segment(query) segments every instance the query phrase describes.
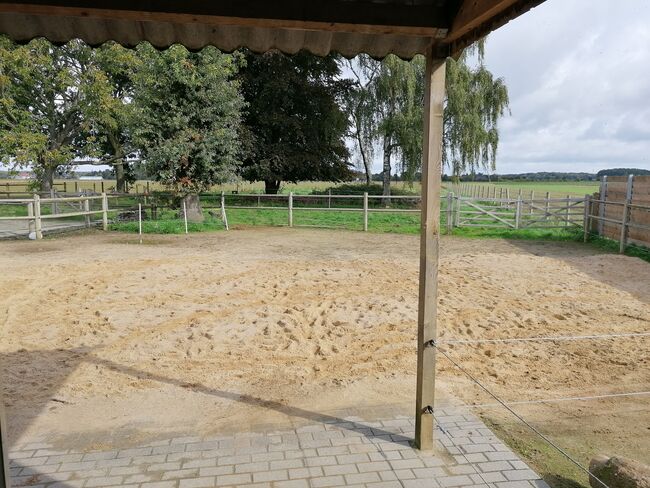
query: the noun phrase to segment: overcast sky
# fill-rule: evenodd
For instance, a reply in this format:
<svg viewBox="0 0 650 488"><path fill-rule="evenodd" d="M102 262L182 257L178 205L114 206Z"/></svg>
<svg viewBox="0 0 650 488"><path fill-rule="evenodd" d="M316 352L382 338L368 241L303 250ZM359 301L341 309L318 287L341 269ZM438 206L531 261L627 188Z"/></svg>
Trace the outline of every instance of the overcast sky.
<svg viewBox="0 0 650 488"><path fill-rule="evenodd" d="M650 0L547 0L543 4L499 29L490 36L487 43L486 64L495 75L505 78L510 94L512 116L505 116L500 123L500 143L497 161L497 173L519 173L533 171L594 171L611 167L636 167L650 169Z"/></svg>

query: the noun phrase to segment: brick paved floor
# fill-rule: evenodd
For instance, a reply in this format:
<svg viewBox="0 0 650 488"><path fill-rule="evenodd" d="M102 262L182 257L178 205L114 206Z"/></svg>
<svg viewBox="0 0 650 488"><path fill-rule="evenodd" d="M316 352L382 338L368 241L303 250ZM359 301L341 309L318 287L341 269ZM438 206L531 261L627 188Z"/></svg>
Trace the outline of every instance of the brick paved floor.
<svg viewBox="0 0 650 488"><path fill-rule="evenodd" d="M493 488L548 488L547 484L510 450L473 414L454 408L436 409L436 450L423 453L413 449L409 443L413 436L414 422L412 418L396 417L379 421L365 421L359 418L332 419L289 430L239 434L207 438L185 437L163 440L139 447L120 450L85 452L70 450L57 450L43 440L24 443L12 447L10 454L10 472L14 486L87 488L121 486L148 488L256 487L263 488L324 488L340 486L378 488L440 488L486 486Z"/></svg>

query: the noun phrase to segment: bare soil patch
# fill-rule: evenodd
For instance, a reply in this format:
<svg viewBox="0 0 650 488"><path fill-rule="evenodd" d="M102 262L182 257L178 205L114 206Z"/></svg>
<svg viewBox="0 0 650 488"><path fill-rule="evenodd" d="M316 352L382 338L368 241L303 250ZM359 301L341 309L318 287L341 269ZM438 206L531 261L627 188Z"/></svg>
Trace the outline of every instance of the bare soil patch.
<svg viewBox="0 0 650 488"><path fill-rule="evenodd" d="M202 435L269 424L294 423L343 412L372 412L386 407L411 414L415 380L418 250L418 237L315 230L258 229L225 233L151 238L142 245L117 234L70 235L40 242L0 242L0 308L2 385L12 441L42 434L89 448L126 444L177 433ZM441 251L439 335L443 338L495 338L650 331L650 264L637 259L601 253L579 244L443 238ZM446 346L450 354L506 400L520 400L650 390L650 338L585 342ZM516 407L543 430L567 443L582 456L601 450L650 462L650 401L647 396L609 401L569 402ZM439 357L439 404L491 402L444 358ZM497 409L485 408L483 414L506 427L505 418Z"/></svg>

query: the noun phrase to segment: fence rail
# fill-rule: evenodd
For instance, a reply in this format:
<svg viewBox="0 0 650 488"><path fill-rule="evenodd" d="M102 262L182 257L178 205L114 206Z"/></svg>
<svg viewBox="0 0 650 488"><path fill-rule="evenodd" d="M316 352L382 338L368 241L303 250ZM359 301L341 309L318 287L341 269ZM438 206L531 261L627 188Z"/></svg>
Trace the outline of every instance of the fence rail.
<svg viewBox="0 0 650 488"><path fill-rule="evenodd" d="M635 201L633 192L623 201L612 200L616 193L601 190L604 199L600 194L560 198L550 196L526 198L518 194L516 198L495 196L466 196L449 192L441 198L443 224L449 233L455 228L471 227L478 228L497 228L513 230L530 229L582 229L585 241L593 234L619 240L621 253L630 245L648 246L650 242L650 191L637 189L639 197ZM38 239L42 238L45 224L50 231L55 222L61 227L80 228L92 226L94 217L101 216L94 224L101 224L104 229L108 228L110 214L116 215L117 220L134 219L139 206L145 212L143 217L157 221L159 210L178 209L178 216L185 212L169 204L159 204L149 194L85 194L70 196L52 192L51 197L35 194L30 198L12 198L0 199L0 206L13 206L20 209L14 212L0 212L0 222L27 222L29 234ZM227 210L266 211L286 211L285 225L292 227L313 226L294 216L314 212L360 213L358 228L368 231L369 216L374 213L420 214L421 197L417 195L400 195L390 196L362 194L340 195L250 194L238 193L205 194L203 209L218 210L225 225ZM649 236L645 241L638 237Z"/></svg>

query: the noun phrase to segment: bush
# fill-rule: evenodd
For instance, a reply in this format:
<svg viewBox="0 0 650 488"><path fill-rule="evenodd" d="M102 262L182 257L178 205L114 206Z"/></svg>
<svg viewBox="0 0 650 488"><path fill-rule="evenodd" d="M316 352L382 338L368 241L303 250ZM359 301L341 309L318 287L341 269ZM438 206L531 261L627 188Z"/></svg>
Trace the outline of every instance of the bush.
<svg viewBox="0 0 650 488"><path fill-rule="evenodd" d="M383 187L379 184L374 184L368 185L360 183L361 184L347 184L336 186L334 186L324 190L313 190L310 194L317 195L327 195L330 191L334 195L363 195L364 191L371 195L383 195ZM406 190L402 188L391 187L391 194L396 196L403 195L416 196L419 194L412 190Z"/></svg>

